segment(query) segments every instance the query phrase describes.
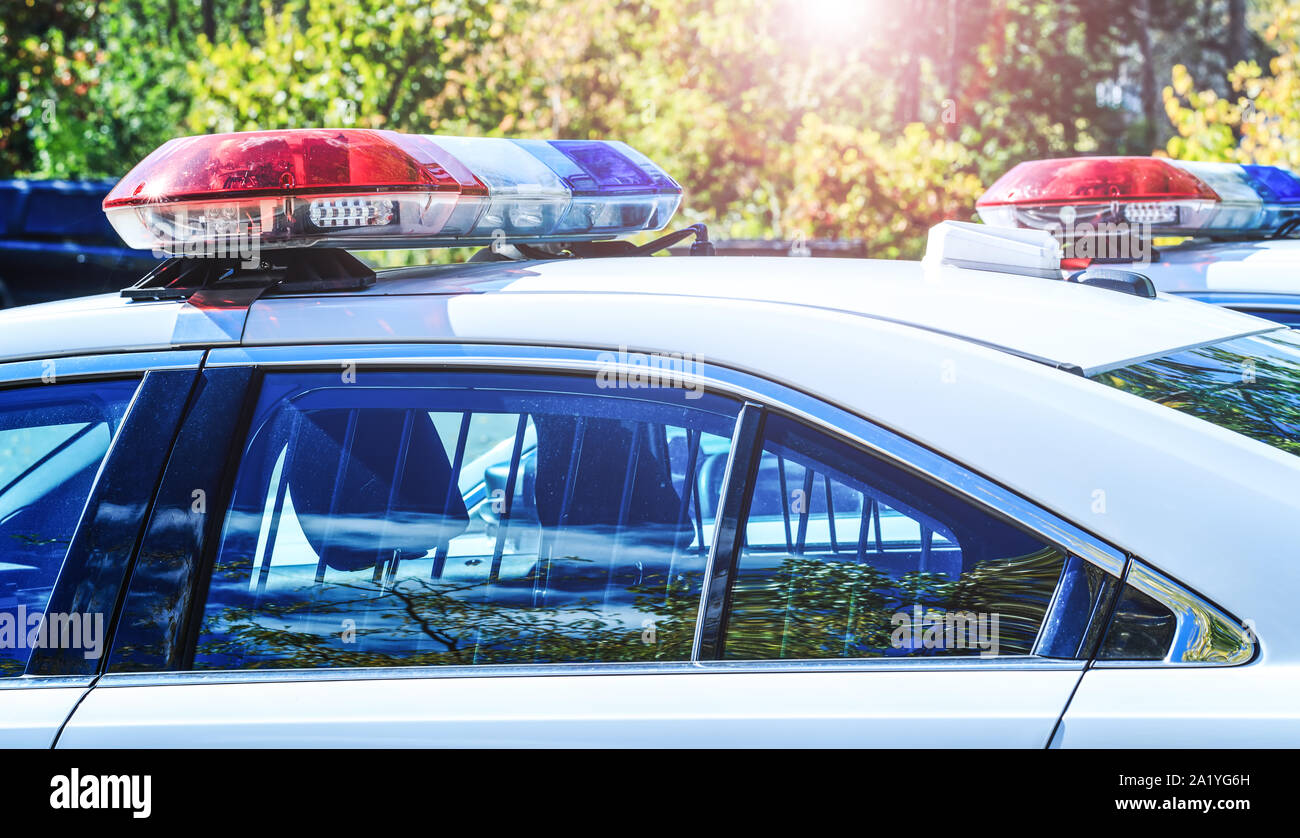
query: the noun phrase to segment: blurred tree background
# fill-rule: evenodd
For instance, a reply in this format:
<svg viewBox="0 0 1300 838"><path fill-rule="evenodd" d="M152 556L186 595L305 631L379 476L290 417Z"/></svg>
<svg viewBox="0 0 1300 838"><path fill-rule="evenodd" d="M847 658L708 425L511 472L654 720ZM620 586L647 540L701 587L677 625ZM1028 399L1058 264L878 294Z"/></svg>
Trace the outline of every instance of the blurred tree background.
<svg viewBox="0 0 1300 838"><path fill-rule="evenodd" d="M982 188L1020 159L1090 153L1149 154L1300 164L1300 3L1295 0L433 0L4 0L0 20L0 177L119 176L160 143L181 134L324 125L526 137L605 137L626 140L666 167L688 190L681 221L706 221L717 236L863 238L875 256L917 256L927 227L942 218L969 218Z"/></svg>

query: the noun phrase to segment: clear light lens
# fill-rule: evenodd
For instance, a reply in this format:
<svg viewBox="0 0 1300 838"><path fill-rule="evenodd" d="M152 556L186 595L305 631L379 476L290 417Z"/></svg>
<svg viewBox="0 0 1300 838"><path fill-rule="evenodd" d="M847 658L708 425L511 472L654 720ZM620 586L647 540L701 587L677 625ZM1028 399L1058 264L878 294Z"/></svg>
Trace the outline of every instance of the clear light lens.
<svg viewBox="0 0 1300 838"><path fill-rule="evenodd" d="M437 142L468 167L488 187L490 201L468 236L493 239L545 238L551 236L559 219L568 208L571 193L553 170L522 147L509 139L492 138L437 137Z"/></svg>
<svg viewBox="0 0 1300 838"><path fill-rule="evenodd" d="M394 201L359 198L336 198L334 199L317 199L310 202L309 218L316 227L323 228L375 226L392 224L396 216Z"/></svg>
<svg viewBox="0 0 1300 838"><path fill-rule="evenodd" d="M1143 202L1124 204L1122 208L1124 217L1126 221L1137 224L1177 224L1179 216L1177 204L1170 202L1163 203L1149 202Z"/></svg>
<svg viewBox="0 0 1300 838"><path fill-rule="evenodd" d="M1192 174L1207 184L1219 197L1214 213L1202 223L1200 230L1227 232L1258 229L1263 220L1264 202L1249 182L1242 167L1236 164L1177 161L1168 161L1173 165Z"/></svg>

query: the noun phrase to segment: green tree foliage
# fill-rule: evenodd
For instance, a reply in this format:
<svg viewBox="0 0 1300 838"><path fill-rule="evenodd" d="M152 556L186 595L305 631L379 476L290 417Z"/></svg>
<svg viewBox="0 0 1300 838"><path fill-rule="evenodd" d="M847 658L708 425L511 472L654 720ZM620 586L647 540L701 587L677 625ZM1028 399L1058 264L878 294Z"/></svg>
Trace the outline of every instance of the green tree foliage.
<svg viewBox="0 0 1300 838"><path fill-rule="evenodd" d="M1295 156L1294 123L1295 10L1279 0L1072 0L358 0L10 0L0 18L0 175L89 176L120 174L165 139L188 133L329 125L528 137L615 137L630 142L663 164L688 189L682 220L708 222L719 236L862 238L880 256L917 255L928 227L940 218L967 218L981 189L1020 159L1082 153L1148 153L1176 129L1170 150L1191 156ZM1169 78L1174 56L1184 63L1165 102L1173 125L1160 112L1158 82ZM1098 94L1108 85L1140 101L1120 106ZM1196 93L1191 77L1221 80L1219 89ZM1255 8L1254 30L1245 29L1246 9Z"/></svg>
<svg viewBox="0 0 1300 838"><path fill-rule="evenodd" d="M1267 0L1261 7L1258 18L1265 42L1275 55L1264 65L1254 60L1240 62L1226 74L1231 93L1224 97L1212 88L1197 90L1197 78L1184 66L1175 67L1172 85L1164 89L1164 101L1168 114L1178 133L1166 145L1170 155L1184 159L1213 160L1282 165L1300 169L1300 7L1285 0Z"/></svg>
<svg viewBox="0 0 1300 838"><path fill-rule="evenodd" d="M249 34L237 32L215 42L200 34L197 45L199 58L188 66L189 85L197 92L185 123L195 133L295 127L347 126L426 131L443 120L436 98L453 80L448 76L483 42L503 35L507 6L483 1L443 2L411 0L262 0L262 28Z"/></svg>
<svg viewBox="0 0 1300 838"><path fill-rule="evenodd" d="M868 252L876 256L919 258L924 247L924 230L944 219L973 220L975 201L983 191L971 151L957 141L940 136L921 123L907 124L900 135L886 140L873 130L829 124L811 113L804 120L788 153L794 176L787 226L819 238L861 238L867 242Z"/></svg>
<svg viewBox="0 0 1300 838"><path fill-rule="evenodd" d="M11 0L0 17L0 175L27 174L45 177L87 177L119 175L164 140L182 133L185 116L200 96L189 84L184 68L198 54L196 38L206 29L228 34L259 19L250 0L231 0L217 5L211 0Z"/></svg>

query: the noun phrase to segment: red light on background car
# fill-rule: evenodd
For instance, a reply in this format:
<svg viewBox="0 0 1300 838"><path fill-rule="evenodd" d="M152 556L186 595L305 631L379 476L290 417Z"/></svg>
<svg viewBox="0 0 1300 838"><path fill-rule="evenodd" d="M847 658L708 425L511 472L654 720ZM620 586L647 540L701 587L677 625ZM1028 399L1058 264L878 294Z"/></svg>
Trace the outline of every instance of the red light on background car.
<svg viewBox="0 0 1300 838"><path fill-rule="evenodd" d="M1066 235L1111 235L1111 225L1124 225L1145 236L1162 231L1202 231L1216 227L1238 228L1249 225L1261 206L1258 196L1237 186L1234 174L1215 170L1205 177L1167 159L1144 157L1092 157L1025 161L998 179L975 204L982 220L992 225L1056 230ZM1209 183L1214 179L1232 188L1233 201L1226 203L1221 193Z"/></svg>
<svg viewBox="0 0 1300 838"><path fill-rule="evenodd" d="M1010 205L1034 205L1043 206L1116 201L1219 200L1219 195L1199 178L1158 158L1130 157L1092 157L1030 161L1020 163L996 181L977 202L977 208Z"/></svg>

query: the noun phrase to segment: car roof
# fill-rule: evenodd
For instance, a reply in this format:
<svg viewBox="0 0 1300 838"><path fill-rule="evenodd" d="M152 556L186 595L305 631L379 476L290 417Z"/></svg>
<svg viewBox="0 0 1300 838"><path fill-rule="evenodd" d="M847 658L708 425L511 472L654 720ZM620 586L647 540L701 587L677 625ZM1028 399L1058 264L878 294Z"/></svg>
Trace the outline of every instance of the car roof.
<svg viewBox="0 0 1300 838"><path fill-rule="evenodd" d="M699 300L771 303L789 307L793 334L799 332L795 320L812 309L834 310L864 318L863 328L886 321L1094 371L1183 348L1276 328L1276 324L1245 315L1168 296L1147 299L1077 284L907 261L839 259L647 257L480 263L387 270L368 291L307 297L266 297L247 309L201 310L181 302L132 302L108 295L0 311L0 360L36 359L61 355L239 343L273 343L279 334L286 343L335 342L356 325L344 322L359 310L386 321L386 329L365 339L384 341L448 340L461 333L436 334L412 297L460 295L570 295L567 345L593 345L600 342L584 309L606 308L610 303L637 306L632 297L668 297L678 301L675 317L690 318ZM511 335L463 333L466 340L505 340ZM272 322L264 316L269 308L278 313Z"/></svg>

